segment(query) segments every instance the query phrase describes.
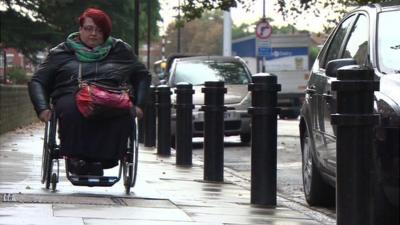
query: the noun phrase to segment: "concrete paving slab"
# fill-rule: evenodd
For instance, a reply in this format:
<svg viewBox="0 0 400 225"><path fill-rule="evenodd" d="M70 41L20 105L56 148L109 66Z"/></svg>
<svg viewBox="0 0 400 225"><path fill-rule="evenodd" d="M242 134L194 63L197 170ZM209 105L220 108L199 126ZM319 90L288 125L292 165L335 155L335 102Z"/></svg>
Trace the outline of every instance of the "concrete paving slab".
<svg viewBox="0 0 400 225"><path fill-rule="evenodd" d="M84 219L84 221L85 225L131 225L132 224L137 225L222 225L222 223L206 223L192 222L172 221L159 221L161 220L156 221L136 220L120 220L100 219Z"/></svg>
<svg viewBox="0 0 400 225"><path fill-rule="evenodd" d="M62 204L58 204L53 206L54 216L59 217L82 218L112 219L131 219L161 221L192 221L190 217L186 213L181 210L177 208L145 208L141 207L119 206L96 206L92 205Z"/></svg>
<svg viewBox="0 0 400 225"><path fill-rule="evenodd" d="M236 216L230 215L228 216L212 215L208 214L200 214L190 215L195 221L200 222L214 224L222 223L223 224L246 224L256 225L260 224L267 225L320 225L320 223L309 220L302 219L296 218L273 218L266 216L256 216L252 215L248 216Z"/></svg>
<svg viewBox="0 0 400 225"><path fill-rule="evenodd" d="M166 199L148 199L130 198L119 198L125 205L134 207L151 208L178 208L172 202Z"/></svg>
<svg viewBox="0 0 400 225"><path fill-rule="evenodd" d="M14 203L10 204L9 203L5 204L0 204L0 225L56 225L85 225L82 218L71 218L53 217L52 204L24 204Z"/></svg>
<svg viewBox="0 0 400 225"><path fill-rule="evenodd" d="M259 216L275 218L304 219L309 219L309 218L299 213L293 211L286 208L281 207L271 208L267 208L245 207L238 208L216 207L185 207L184 210L189 214L203 214L216 215L245 216Z"/></svg>
<svg viewBox="0 0 400 225"><path fill-rule="evenodd" d="M210 200L198 199L174 199L173 203L174 202L177 205L181 207L224 207L228 208L237 207L248 207L249 203L247 206L244 206L240 204L228 202L214 201Z"/></svg>

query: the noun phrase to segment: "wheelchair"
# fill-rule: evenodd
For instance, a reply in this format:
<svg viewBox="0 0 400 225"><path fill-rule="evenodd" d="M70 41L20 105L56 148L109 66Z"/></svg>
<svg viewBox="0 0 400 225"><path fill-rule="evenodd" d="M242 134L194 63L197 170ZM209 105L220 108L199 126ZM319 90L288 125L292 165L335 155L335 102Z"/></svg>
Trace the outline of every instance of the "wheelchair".
<svg viewBox="0 0 400 225"><path fill-rule="evenodd" d="M123 157L119 161L119 169L118 176L102 176L80 175L70 175L68 168L68 164L66 161L65 163L66 178L75 186L85 186L94 187L98 186L103 187L111 186L118 182L122 177L126 194L130 194L130 189L135 185L137 173L138 159L138 133L137 118L135 118L132 122L134 126L132 134L129 137L127 141L127 147L126 152ZM56 190L57 183L59 182L60 168L60 160L64 158L60 153L60 146L57 140L57 116L54 109L52 111L52 115L50 120L45 125L43 150L42 157L41 180L42 184L45 184L46 189L50 189L50 185L52 192Z"/></svg>

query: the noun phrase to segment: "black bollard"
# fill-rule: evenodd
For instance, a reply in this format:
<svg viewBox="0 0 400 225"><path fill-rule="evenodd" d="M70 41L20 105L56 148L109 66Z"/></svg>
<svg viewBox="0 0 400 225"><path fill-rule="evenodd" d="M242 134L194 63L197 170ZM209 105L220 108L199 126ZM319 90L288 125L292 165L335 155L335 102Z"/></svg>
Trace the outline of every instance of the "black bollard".
<svg viewBox="0 0 400 225"><path fill-rule="evenodd" d="M253 83L248 84L248 88L252 93L252 105L248 110L248 111L252 118L251 122L252 126L251 163L251 204L253 204L276 207L277 167L277 116L279 112L279 108L277 108L277 92L281 90L281 85L277 83L277 78L275 75L266 73L260 73L252 76Z"/></svg>
<svg viewBox="0 0 400 225"><path fill-rule="evenodd" d="M157 129L157 154L162 155L168 156L172 153L170 148L171 142L170 138L171 134L171 99L170 97L172 93L169 86L164 85L158 85L156 92L157 101L156 99L158 124Z"/></svg>
<svg viewBox="0 0 400 225"><path fill-rule="evenodd" d="M148 99L148 102L145 109L144 124L145 129L143 130L145 131L144 136L144 146L149 147L153 147L155 146L156 128L156 114L155 103L156 95L155 91L156 89L152 84L150 87L150 95Z"/></svg>
<svg viewBox="0 0 400 225"><path fill-rule="evenodd" d="M223 152L224 148L224 113L226 110L224 104L224 95L227 91L223 81L210 81L205 83L205 87L201 89L204 94L204 105L201 107L204 112L204 180L210 181L223 182L223 164L224 156Z"/></svg>
<svg viewBox="0 0 400 225"><path fill-rule="evenodd" d="M175 104L176 112L176 141L175 139L176 147L176 165L188 166L192 165L192 139L193 135L192 126L192 112L194 107L193 103L192 96L194 92L193 88L191 84L182 82L177 84L175 92L177 94L176 99L176 106Z"/></svg>
<svg viewBox="0 0 400 225"><path fill-rule="evenodd" d="M360 66L347 66L338 69L337 76L338 81L332 82L332 90L337 90L337 113L331 115L331 123L337 126L337 151L336 200L337 225L369 225L373 224L373 174L374 126L379 122L379 116L373 113L374 95L374 91L379 89L379 82L374 81L374 70Z"/></svg>

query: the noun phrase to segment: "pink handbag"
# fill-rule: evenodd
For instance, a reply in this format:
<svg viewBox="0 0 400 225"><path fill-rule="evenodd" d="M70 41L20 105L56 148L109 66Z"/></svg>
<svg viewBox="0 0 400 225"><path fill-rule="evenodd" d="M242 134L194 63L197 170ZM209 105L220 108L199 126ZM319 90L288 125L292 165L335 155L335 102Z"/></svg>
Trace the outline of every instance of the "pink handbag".
<svg viewBox="0 0 400 225"><path fill-rule="evenodd" d="M80 112L85 118L96 119L108 118L128 114L133 107L133 104L129 95L129 89L124 87L109 87L98 83L92 82L82 81L81 63L79 69L78 82L80 87L75 96L76 103L77 107Z"/></svg>

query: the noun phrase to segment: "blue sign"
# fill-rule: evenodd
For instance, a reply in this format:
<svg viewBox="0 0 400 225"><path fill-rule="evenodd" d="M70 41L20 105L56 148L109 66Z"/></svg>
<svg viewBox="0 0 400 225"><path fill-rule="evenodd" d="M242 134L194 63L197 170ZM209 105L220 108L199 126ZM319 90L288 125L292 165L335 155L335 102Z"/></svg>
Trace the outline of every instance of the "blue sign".
<svg viewBox="0 0 400 225"><path fill-rule="evenodd" d="M308 54L308 48L306 47L283 47L281 48L272 48L268 55L266 56L268 60L269 59L276 59L289 57L300 56L307 56Z"/></svg>
<svg viewBox="0 0 400 225"><path fill-rule="evenodd" d="M271 55L271 50L273 49L266 47L259 47L258 50L257 55L259 56L266 57Z"/></svg>

